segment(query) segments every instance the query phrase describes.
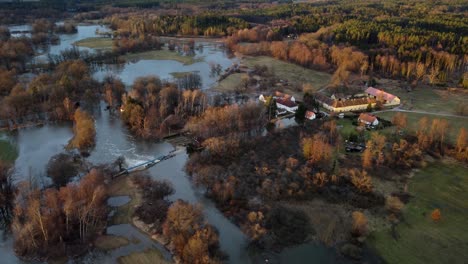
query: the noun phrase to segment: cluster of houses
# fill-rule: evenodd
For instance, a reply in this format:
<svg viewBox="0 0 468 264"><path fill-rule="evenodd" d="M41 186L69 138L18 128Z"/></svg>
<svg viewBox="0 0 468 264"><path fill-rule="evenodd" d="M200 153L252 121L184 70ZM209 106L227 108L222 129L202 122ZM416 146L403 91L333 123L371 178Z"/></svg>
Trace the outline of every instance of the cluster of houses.
<svg viewBox="0 0 468 264"><path fill-rule="evenodd" d="M298 104L295 99L294 96L277 91L272 95L272 96L276 103L277 113L278 114L295 113L298 109ZM306 111L305 118L312 120L316 118L316 114L314 112L310 111ZM259 97L259 101L266 103L266 97L262 93Z"/></svg>
<svg viewBox="0 0 468 264"><path fill-rule="evenodd" d="M347 96L342 94L335 94L329 97L322 94L316 94L315 97L317 102L324 108L332 113L361 112L366 110L370 107L374 108L378 103L383 107L389 107L398 106L400 103L400 98L394 95L373 87L368 87L364 93L351 96ZM277 91L272 96L276 103L277 110L277 114L296 113L298 105L294 96ZM358 119L358 122L366 126L376 126L380 123L377 117L368 113L361 113ZM316 119L316 113L310 111L306 111L305 118L311 120ZM259 101L266 103L267 97L262 94L259 97Z"/></svg>
<svg viewBox="0 0 468 264"><path fill-rule="evenodd" d="M400 103L400 99L396 96L379 89L372 87L368 87L363 94L356 95L352 96L347 96L340 94L335 94L330 97L320 94L316 95L316 99L321 105L324 108L331 112L340 113L358 111L363 111L367 109L369 105L374 108L379 101L383 107L387 107L398 106Z"/></svg>

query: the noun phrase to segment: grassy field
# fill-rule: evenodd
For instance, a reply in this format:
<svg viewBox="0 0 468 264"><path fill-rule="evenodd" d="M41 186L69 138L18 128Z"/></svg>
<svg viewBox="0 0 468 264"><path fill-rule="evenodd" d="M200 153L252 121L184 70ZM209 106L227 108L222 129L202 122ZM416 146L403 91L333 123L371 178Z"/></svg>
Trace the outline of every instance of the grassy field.
<svg viewBox="0 0 468 264"><path fill-rule="evenodd" d="M136 252L131 254L127 256L123 256L118 258L118 263L121 264L162 264L171 263L166 261L165 261L162 255L158 250L152 249L148 249L142 252Z"/></svg>
<svg viewBox="0 0 468 264"><path fill-rule="evenodd" d="M453 143L455 142L458 134L461 127L468 129L468 119L461 117L448 117L432 115L428 114L412 113L405 113L407 116L407 122L409 131L413 134L416 130L418 125L418 121L423 117L428 117L430 121L434 119L444 119L448 121L450 128L449 127L448 139ZM391 121L393 117L397 112L385 112L383 113L379 113L375 114L379 117L382 117L390 121Z"/></svg>
<svg viewBox="0 0 468 264"><path fill-rule="evenodd" d="M105 235L98 237L95 242L95 246L98 248L106 251L116 249L120 247L125 246L129 244L129 240L127 238L119 236L111 235Z"/></svg>
<svg viewBox="0 0 468 264"><path fill-rule="evenodd" d="M108 193L110 197L115 196L123 196L128 195L131 199L128 203L122 206L117 207L114 215L111 222L114 225L118 224L131 223L133 214L135 210L135 206L139 205L141 202L141 195L131 181L131 177L127 176L122 176L114 180L109 187Z"/></svg>
<svg viewBox="0 0 468 264"><path fill-rule="evenodd" d="M14 145L10 142L7 140L0 139L0 159L1 161L10 162L14 162L16 159L18 155L18 151Z"/></svg>
<svg viewBox="0 0 468 264"><path fill-rule="evenodd" d="M125 60L172 60L177 61L185 65L190 65L204 60L200 58L196 59L194 57L190 56L183 56L177 53L178 52L174 52L167 50L154 50L156 51L151 51L136 53L127 54L122 56Z"/></svg>
<svg viewBox="0 0 468 264"><path fill-rule="evenodd" d="M213 89L217 91L224 92L230 92L234 91L236 87L237 87L241 84L242 78L242 77L247 74L240 73L236 73L230 75L226 78L217 84Z"/></svg>
<svg viewBox="0 0 468 264"><path fill-rule="evenodd" d="M92 49L111 50L112 48L113 43L112 39L108 38L105 38L93 37L91 38L86 38L78 41L74 43L76 46L92 48Z"/></svg>
<svg viewBox="0 0 468 264"><path fill-rule="evenodd" d="M271 69L275 75L281 79L294 83L301 85L305 83L310 83L316 89L322 88L330 82L331 76L330 74L309 69L290 63L275 59L271 57L261 56L257 57L247 57L242 60L242 63L249 67L253 67L255 65L264 65Z"/></svg>
<svg viewBox="0 0 468 264"><path fill-rule="evenodd" d="M451 93L445 90L440 90L428 87L424 87L422 88L418 88L410 92L403 92L403 91L395 93L401 99L403 109L418 110L440 113L456 114L456 107L462 103L466 104L468 101L468 95L460 93Z"/></svg>
<svg viewBox="0 0 468 264"><path fill-rule="evenodd" d="M401 223L397 228L400 237L397 241L392 237L389 230L384 230L372 233L368 241L383 258L387 263L454 263L465 263L468 258L468 220L467 216L468 208L468 166L456 163L444 162L436 162L416 173L414 177L410 180L409 191L414 197L404 208L403 213L406 223ZM435 223L430 217L432 210L437 208L441 209L441 222Z"/></svg>

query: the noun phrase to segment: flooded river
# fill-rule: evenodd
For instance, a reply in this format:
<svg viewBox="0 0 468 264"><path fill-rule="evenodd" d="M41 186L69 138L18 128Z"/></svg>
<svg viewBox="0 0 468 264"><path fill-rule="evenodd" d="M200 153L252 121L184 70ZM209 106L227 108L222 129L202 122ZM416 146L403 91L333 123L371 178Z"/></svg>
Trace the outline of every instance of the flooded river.
<svg viewBox="0 0 468 264"><path fill-rule="evenodd" d="M215 207L214 203L205 197L201 191L193 185L184 170L188 156L183 148L175 150L176 156L147 170L153 179L166 179L172 183L176 192L168 198L173 201L181 199L202 205L204 214L208 222L219 230L220 242L221 249L229 255L229 263L251 263L246 248L248 244L247 237ZM118 156L124 156L128 166L143 162L174 150L174 146L165 142L151 142L138 140L133 137L122 123L119 118L108 114L102 105L95 115L96 123L96 146L87 160L95 164L113 162ZM65 146L72 136L72 129L71 124L56 124L40 127L24 129L7 136L18 146L19 155L15 163L15 171L16 181L24 180L32 176L36 177L41 183L47 184L49 180L45 175L45 166L51 157L63 151ZM128 63L120 67L112 66L94 73L97 79L102 78L109 73L120 77L127 84L131 84L135 78L147 75L157 75L164 79L170 78L172 72L179 72L196 71L201 75L204 88L208 88L216 82L215 77L210 76L209 62L220 63L224 69L234 62L216 43L203 43L204 48L197 51L196 56L200 61L190 65L184 65L176 61L160 60L142 60ZM94 251L77 260L71 260L70 263L115 263L117 257L151 248L159 249L167 257L168 253L158 244L129 224L110 226L107 230L109 234L121 235L129 239L135 237L141 242L137 244L132 243L121 248L105 253ZM311 244L307 244L286 250L280 257L282 263L300 263L304 261L308 263L314 263L313 259L317 258L318 263L332 263L335 258L335 253L323 247ZM70 35L60 35L61 45L50 46L50 53L57 54L65 48L70 48L74 42L84 38L95 36L96 29L106 30L100 26L78 26L78 33ZM16 264L22 262L14 255L11 235L0 234L0 263ZM124 203L129 201L121 197L116 200L109 203Z"/></svg>

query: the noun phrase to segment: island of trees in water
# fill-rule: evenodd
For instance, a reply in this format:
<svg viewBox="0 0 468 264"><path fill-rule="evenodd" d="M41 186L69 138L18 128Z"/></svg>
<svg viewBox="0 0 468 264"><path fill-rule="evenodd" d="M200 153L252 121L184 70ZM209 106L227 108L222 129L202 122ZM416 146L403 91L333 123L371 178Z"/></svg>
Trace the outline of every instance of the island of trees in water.
<svg viewBox="0 0 468 264"><path fill-rule="evenodd" d="M47 172L54 184L40 187L31 182L13 184L11 164L0 163L0 214L3 225L11 227L15 240L15 252L22 257L43 259L77 255L83 252L107 226L107 190L123 160L86 170L86 156L94 150L96 132L92 112L104 100L110 113L121 118L134 136L154 140L176 132L189 132L194 141L186 168L194 183L203 187L220 210L242 229L256 249L277 251L307 241L312 233L328 246L346 242L343 253L358 258L369 232L367 210L385 219L393 228L403 220L402 210L411 197L407 190L385 194L376 190L376 182L386 181L407 184L409 171L427 165L427 157L450 157L464 163L468 161L468 149L466 128L453 132L444 118L420 118L415 133L408 132L408 115L399 112L392 119L392 133L362 131L343 136L334 117L306 123L298 114L298 126L280 129L271 124L272 99L265 105L252 102L233 104L200 90L200 77L193 74L174 84L152 75L138 78L128 88L116 77L108 77L100 82L92 78L93 69L102 63L122 63L121 55L147 50L178 49L187 54L194 53L195 41L163 43L160 36L188 36L223 37L229 50L252 56L265 55L313 69L333 73L329 91L346 90L354 75L371 85L376 76L401 80L413 87L422 84L467 88L467 23L463 1L423 1L397 2L349 1L291 4L271 4L266 1L251 3L224 3L228 8L213 11L210 4L176 6L172 3L155 4L150 1L142 5L156 9L135 9L120 1L117 5L75 14L74 20L101 19L114 31L112 51L91 54L74 49L66 50L43 65L30 63L39 48L55 43L58 35L76 32L76 24L67 22L58 26L38 9L28 15L17 9L18 18L32 23L31 37L12 37L7 27L0 27L0 119L8 120L14 125L31 116L47 113L49 121L73 121L73 136L66 149L79 149L79 154L62 153L53 157L47 166ZM227 259L219 247L217 230L205 221L200 207L180 200L172 203L166 198L174 192L170 183L151 180L149 176L139 175L132 180L142 194L143 202L136 208L134 216L152 228L150 232L166 239L172 252L184 263L218 263ZM310 224L310 216L291 204L312 201L316 198L347 208L332 231L321 227L320 221ZM345 153L342 143L353 138L366 146L362 154ZM313 96L304 95L303 110L318 108ZM19 80L19 74L38 70L42 72L26 83ZM440 219L440 211L433 211L432 219ZM454 141L448 139L450 132L457 135ZM6 16L1 21L11 22L12 17ZM58 13L53 13L55 19L64 18ZM79 181L71 180L78 175L83 175ZM174 9L184 10L174 15ZM191 14L195 5L200 8Z"/></svg>

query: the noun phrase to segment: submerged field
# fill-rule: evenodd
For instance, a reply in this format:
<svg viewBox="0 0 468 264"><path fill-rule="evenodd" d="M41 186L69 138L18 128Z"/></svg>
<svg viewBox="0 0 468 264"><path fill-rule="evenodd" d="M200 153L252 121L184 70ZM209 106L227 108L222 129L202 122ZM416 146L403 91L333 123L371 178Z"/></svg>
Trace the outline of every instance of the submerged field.
<svg viewBox="0 0 468 264"><path fill-rule="evenodd" d="M203 61L204 60L200 58L196 58L192 56L184 56L176 52L171 51L167 50L156 50L152 51L143 52L135 53L130 53L123 56L122 57L127 60L173 60L181 63L185 65L189 65L193 64L197 62Z"/></svg>
<svg viewBox="0 0 468 264"><path fill-rule="evenodd" d="M464 165L453 162L436 162L417 172L409 182L409 192L414 196L403 210L404 222L398 225L397 230L400 237L396 240L392 237L390 230L384 230L373 233L368 241L384 259L387 263L465 263L468 258L468 222L467 218L468 206L468 178L466 174L468 168ZM431 218L431 212L437 208L441 210L441 221L436 223Z"/></svg>
<svg viewBox="0 0 468 264"><path fill-rule="evenodd" d="M108 50L112 49L113 42L112 39L108 38L90 37L92 38L86 38L78 41L74 43L74 45L82 47L92 48L95 49Z"/></svg>

